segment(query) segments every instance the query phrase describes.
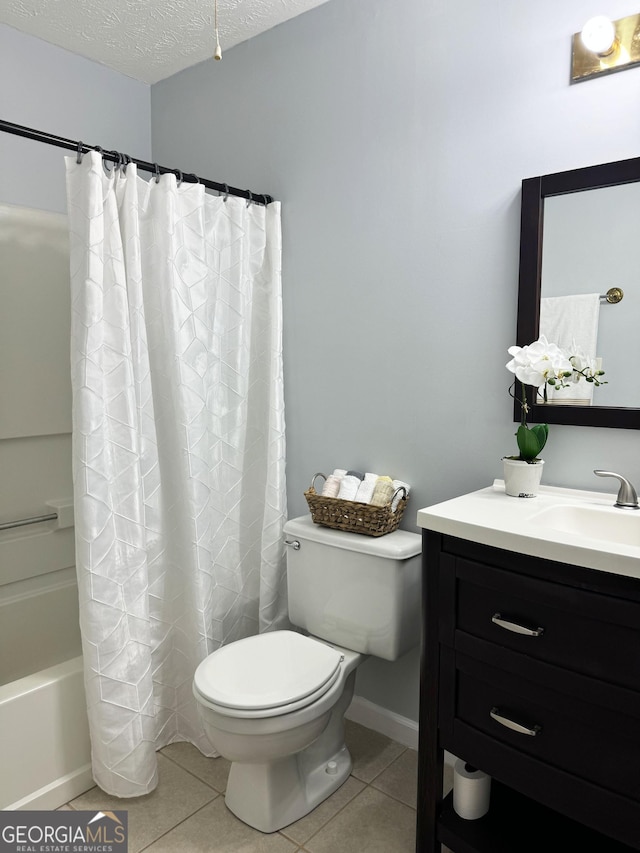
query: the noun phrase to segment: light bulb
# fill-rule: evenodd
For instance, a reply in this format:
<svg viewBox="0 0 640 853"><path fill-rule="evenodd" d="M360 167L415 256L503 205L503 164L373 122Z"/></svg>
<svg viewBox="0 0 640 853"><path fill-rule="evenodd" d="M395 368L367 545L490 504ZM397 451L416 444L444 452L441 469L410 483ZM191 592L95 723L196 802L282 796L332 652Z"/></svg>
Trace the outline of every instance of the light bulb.
<svg viewBox="0 0 640 853"><path fill-rule="evenodd" d="M588 21L583 28L581 34L581 38L584 45L587 49L601 56L611 53L616 41L615 27L612 21L604 16L596 16Z"/></svg>

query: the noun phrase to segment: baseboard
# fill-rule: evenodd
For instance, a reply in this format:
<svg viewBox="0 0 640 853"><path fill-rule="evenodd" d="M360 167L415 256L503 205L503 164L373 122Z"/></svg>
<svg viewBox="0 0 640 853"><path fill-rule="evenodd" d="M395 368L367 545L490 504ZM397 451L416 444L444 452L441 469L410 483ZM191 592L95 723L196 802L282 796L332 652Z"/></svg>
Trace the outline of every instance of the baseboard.
<svg viewBox="0 0 640 853"><path fill-rule="evenodd" d="M419 726L417 722L400 715L361 697L355 696L345 716L349 719L390 738L414 750L418 749ZM453 766L457 757L446 751L444 751L444 760L446 764Z"/></svg>
<svg viewBox="0 0 640 853"><path fill-rule="evenodd" d="M355 696L345 716L349 719L390 738L410 748L417 750L418 746L418 723L387 709L359 696Z"/></svg>

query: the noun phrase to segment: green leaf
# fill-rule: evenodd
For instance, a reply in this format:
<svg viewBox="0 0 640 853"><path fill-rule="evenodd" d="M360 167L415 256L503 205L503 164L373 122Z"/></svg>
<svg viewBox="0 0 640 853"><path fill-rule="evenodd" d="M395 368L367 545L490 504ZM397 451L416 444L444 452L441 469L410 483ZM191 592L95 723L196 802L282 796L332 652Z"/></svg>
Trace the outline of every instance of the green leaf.
<svg viewBox="0 0 640 853"><path fill-rule="evenodd" d="M536 458L545 445L548 437L548 425L542 424L529 428L525 425L521 425L517 430L516 437L521 460L532 460Z"/></svg>
<svg viewBox="0 0 640 853"><path fill-rule="evenodd" d="M536 425L531 428L531 432L535 433L539 443L538 453L540 453L544 447L547 441L549 432L549 428L547 424L539 424L541 425Z"/></svg>

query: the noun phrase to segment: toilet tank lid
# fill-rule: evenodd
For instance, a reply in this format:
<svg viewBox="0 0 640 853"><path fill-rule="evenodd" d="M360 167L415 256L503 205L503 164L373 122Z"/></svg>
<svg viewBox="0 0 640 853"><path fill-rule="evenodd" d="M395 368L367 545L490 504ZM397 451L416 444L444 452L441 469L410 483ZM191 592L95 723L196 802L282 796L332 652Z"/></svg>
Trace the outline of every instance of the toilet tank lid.
<svg viewBox="0 0 640 853"><path fill-rule="evenodd" d="M411 558L421 553L422 549L422 538L420 534L402 530L398 530L378 537L373 537L325 527L317 524L312 520L311 515L307 514L287 521L284 526L284 531L287 537L307 540L392 560L402 560Z"/></svg>

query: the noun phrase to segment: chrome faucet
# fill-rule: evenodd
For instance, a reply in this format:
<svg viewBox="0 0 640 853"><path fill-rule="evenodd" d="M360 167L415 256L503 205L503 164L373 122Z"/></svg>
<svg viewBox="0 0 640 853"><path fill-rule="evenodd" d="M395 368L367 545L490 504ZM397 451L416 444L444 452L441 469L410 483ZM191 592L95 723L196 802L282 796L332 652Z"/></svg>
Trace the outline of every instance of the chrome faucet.
<svg viewBox="0 0 640 853"><path fill-rule="evenodd" d="M623 509L640 509L638 498L636 491L632 484L624 477L616 473L602 470L594 470L594 474L604 477L612 477L618 479L620 483L619 491L614 506Z"/></svg>

